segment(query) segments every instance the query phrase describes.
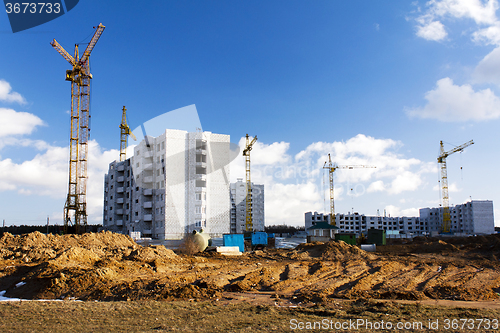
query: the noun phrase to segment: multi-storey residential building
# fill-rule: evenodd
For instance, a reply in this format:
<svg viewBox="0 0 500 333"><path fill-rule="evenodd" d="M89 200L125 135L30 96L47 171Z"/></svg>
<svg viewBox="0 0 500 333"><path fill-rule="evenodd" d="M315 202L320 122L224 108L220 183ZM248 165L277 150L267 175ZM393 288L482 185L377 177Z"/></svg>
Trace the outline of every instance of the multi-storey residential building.
<svg viewBox="0 0 500 333"><path fill-rule="evenodd" d="M147 137L134 148L134 156L122 162L112 162L105 178L104 209L104 227L115 232L128 233L132 231L141 232L143 236L158 239L179 239L186 233L202 229L213 236L219 236L230 231L229 169L230 155L229 135L216 134L209 132L199 132L189 133L185 131L168 129L158 137Z"/></svg>
<svg viewBox="0 0 500 333"><path fill-rule="evenodd" d="M335 218L336 220L336 225L339 229L338 232L345 233L367 234L368 229L377 229L398 231L402 233L422 234L423 230L417 217L401 217L379 216L367 216L355 212L353 213L343 214L337 213ZM329 214L307 212L305 215L305 226L306 230L310 227L314 226L317 222L330 222Z"/></svg>
<svg viewBox="0 0 500 333"><path fill-rule="evenodd" d="M368 229L382 229L394 233L420 235L427 235L433 233L437 233L441 231L443 208L421 208L419 217L366 216L362 214L355 213L343 214L336 214L336 226L340 228L339 233L346 233L367 234ZM451 228L451 232L455 234L490 234L494 233L494 226L493 205L492 201L483 201L473 200L473 201L450 208ZM306 230L310 227L314 226L317 222L329 222L329 215L315 212L307 212L305 215L305 226Z"/></svg>
<svg viewBox="0 0 500 333"><path fill-rule="evenodd" d="M247 193L246 188L246 182L243 182L243 179L237 179L237 183L230 183L231 205L231 233L242 233L246 231L246 197ZM254 231L264 231L265 225L264 198L264 185L251 183L251 187L252 197L251 195L252 209L252 222Z"/></svg>
<svg viewBox="0 0 500 333"><path fill-rule="evenodd" d="M316 212L306 212L305 215L305 230L307 231L310 227L314 226L317 222L325 222L330 223L330 215Z"/></svg>
<svg viewBox="0 0 500 333"><path fill-rule="evenodd" d="M472 201L449 208L450 214L450 231L453 233L478 234L494 234L494 223L493 202L488 200L472 200ZM420 219L428 232L440 232L443 219L443 207L438 208L424 208L420 209Z"/></svg>

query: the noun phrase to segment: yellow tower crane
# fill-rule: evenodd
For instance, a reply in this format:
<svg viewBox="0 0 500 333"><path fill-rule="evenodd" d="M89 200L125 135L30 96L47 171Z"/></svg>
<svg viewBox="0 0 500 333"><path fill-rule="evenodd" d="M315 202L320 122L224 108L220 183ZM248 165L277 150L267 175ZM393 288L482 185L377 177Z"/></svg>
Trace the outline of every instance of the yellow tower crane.
<svg viewBox="0 0 500 333"><path fill-rule="evenodd" d="M67 198L64 208L64 227L66 233L70 224L74 225L76 234L82 232L79 227L83 226L86 227L87 223L86 200L87 170L88 141L90 128L89 126L90 114L90 80L93 76L90 72L89 60L90 54L106 26L99 24L91 40L80 58L79 53L78 44L75 45L75 52L73 57L54 39L50 44L74 67L66 72L66 80L71 82L71 111L70 150L69 173L69 186ZM73 221L70 220L73 214Z"/></svg>
<svg viewBox="0 0 500 333"><path fill-rule="evenodd" d="M122 121L120 125L121 132L120 141L120 161L124 161L126 159L126 155L127 141L129 135L131 136L133 140L137 140L135 136L132 132L130 128L127 123L126 117L126 113L127 109L123 105L122 114Z"/></svg>
<svg viewBox="0 0 500 333"><path fill-rule="evenodd" d="M246 134L246 146L243 152L243 156L245 156L246 166L246 193L247 191L246 200L246 218L245 231L253 231L252 210L252 197L251 186L250 163L250 152L252 149L252 147L257 140L257 136L255 136L250 142L250 138L248 134Z"/></svg>
<svg viewBox="0 0 500 333"><path fill-rule="evenodd" d="M323 168L328 170L329 174L329 183L330 205L330 224L336 226L335 212L334 205L334 180L333 176L336 169L343 169L366 168L376 168L375 166L359 165L340 166L332 162L330 154L328 154L328 161L324 163Z"/></svg>
<svg viewBox="0 0 500 333"><path fill-rule="evenodd" d="M442 202L443 212L443 217L441 229L442 233L449 233L451 229L451 221L449 209L448 183L447 176L447 171L446 158L450 155L454 153L463 151L467 147L474 144L473 140L468 141L468 142L456 147L451 150L447 152L444 151L443 141L440 141L440 153L437 159L440 165L441 173Z"/></svg>

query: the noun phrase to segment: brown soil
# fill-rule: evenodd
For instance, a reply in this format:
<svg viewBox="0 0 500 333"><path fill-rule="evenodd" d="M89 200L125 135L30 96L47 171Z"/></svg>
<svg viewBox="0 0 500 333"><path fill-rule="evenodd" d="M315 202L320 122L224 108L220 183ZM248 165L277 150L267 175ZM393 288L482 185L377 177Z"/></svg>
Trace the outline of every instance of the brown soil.
<svg viewBox="0 0 500 333"><path fill-rule="evenodd" d="M107 232L81 235L46 235L37 232L20 236L5 234L0 239L0 285L6 292L5 296L27 299L71 299L111 301L116 300L219 300L238 299L233 295L269 295L278 304L333 304L338 299L436 300L488 301L499 299L500 283L500 238L496 236L444 239L428 239L418 238L408 244L395 244L376 248L378 253L368 253L343 242L302 244L293 250L269 250L251 252L237 257L226 257L213 253L191 255L178 255L162 246L141 247L128 236Z"/></svg>

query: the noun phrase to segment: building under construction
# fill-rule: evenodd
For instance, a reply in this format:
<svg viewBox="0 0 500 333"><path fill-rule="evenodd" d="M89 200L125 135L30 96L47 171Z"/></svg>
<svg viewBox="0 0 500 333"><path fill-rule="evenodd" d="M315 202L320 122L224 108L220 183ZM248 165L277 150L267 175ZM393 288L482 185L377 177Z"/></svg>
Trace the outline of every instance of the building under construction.
<svg viewBox="0 0 500 333"><path fill-rule="evenodd" d="M195 132L167 129L163 134L157 137L148 136L134 148L134 156L120 162L115 161L110 164L108 172L105 176L103 224L105 229L126 234L140 231L142 236L157 239L180 239L187 233L202 229L213 237L218 237L230 232L229 170L230 154L230 136L208 132Z"/></svg>
<svg viewBox="0 0 500 333"><path fill-rule="evenodd" d="M244 233L246 230L246 210L247 188L245 183L241 177L235 183L231 183L230 187L231 193L231 233ZM265 231L264 191L264 184L257 184L251 183L251 191L252 195L250 196L252 209L251 213L252 215L252 231Z"/></svg>
<svg viewBox="0 0 500 333"><path fill-rule="evenodd" d="M450 232L454 234L491 234L495 233L493 202L489 200L474 200L458 205L449 208ZM443 223L444 210L442 206L438 208L424 208L420 209L420 221L426 226L426 230L430 233L435 233L439 232Z"/></svg>

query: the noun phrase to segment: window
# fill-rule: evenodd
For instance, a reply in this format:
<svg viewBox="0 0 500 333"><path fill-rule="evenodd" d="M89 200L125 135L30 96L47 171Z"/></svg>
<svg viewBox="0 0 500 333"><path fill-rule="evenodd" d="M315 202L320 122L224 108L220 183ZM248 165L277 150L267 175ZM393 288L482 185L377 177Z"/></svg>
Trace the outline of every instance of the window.
<svg viewBox="0 0 500 333"><path fill-rule="evenodd" d="M113 196L110 196L110 200L114 199L113 198Z"/></svg>
<svg viewBox="0 0 500 333"><path fill-rule="evenodd" d="M113 175L111 175L110 178L113 179Z"/></svg>
<svg viewBox="0 0 500 333"><path fill-rule="evenodd" d="M110 216L109 221L112 221L112 217L111 218Z"/></svg>
<svg viewBox="0 0 500 333"><path fill-rule="evenodd" d="M161 149L163 150L165 147L164 142L161 142Z"/></svg>
<svg viewBox="0 0 500 333"><path fill-rule="evenodd" d="M129 209L129 203L126 204L126 209Z"/></svg>
<svg viewBox="0 0 500 333"><path fill-rule="evenodd" d="M157 177L161 176L160 175L160 171L158 168L157 173Z"/></svg>
<svg viewBox="0 0 500 333"><path fill-rule="evenodd" d="M161 187L159 188L164 188L164 182L162 179L161 183Z"/></svg>
<svg viewBox="0 0 500 333"><path fill-rule="evenodd" d="M112 205L110 208L110 211L114 210L113 209Z"/></svg>
<svg viewBox="0 0 500 333"><path fill-rule="evenodd" d="M140 165L139 161L138 163L137 161L136 167L139 167Z"/></svg>
<svg viewBox="0 0 500 333"><path fill-rule="evenodd" d="M157 151L160 151L160 144L157 144Z"/></svg>
<svg viewBox="0 0 500 333"><path fill-rule="evenodd" d="M139 148L136 152L136 155L140 155L140 151Z"/></svg>
<svg viewBox="0 0 500 333"><path fill-rule="evenodd" d="M136 216L138 216L138 212L136 210L135 215Z"/></svg>

